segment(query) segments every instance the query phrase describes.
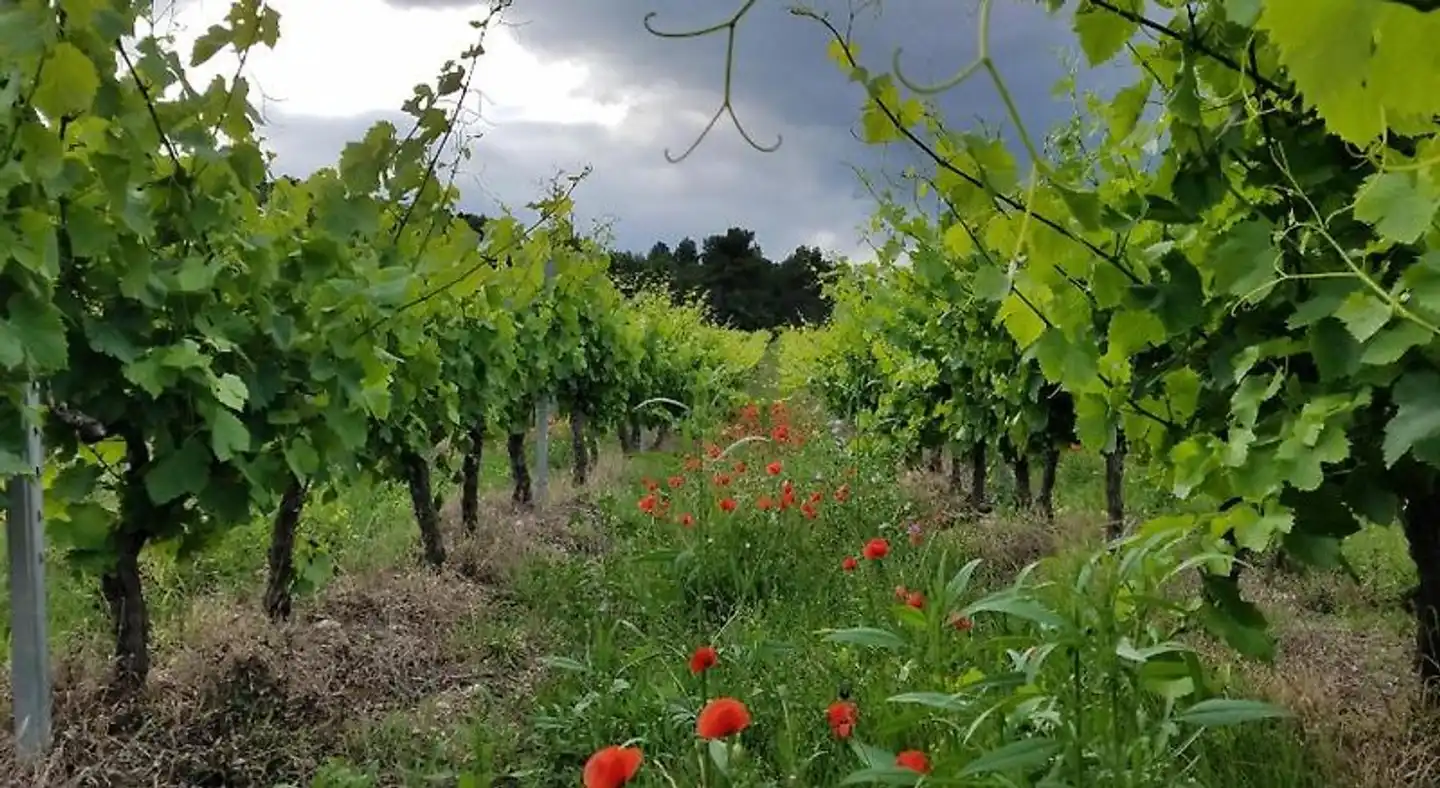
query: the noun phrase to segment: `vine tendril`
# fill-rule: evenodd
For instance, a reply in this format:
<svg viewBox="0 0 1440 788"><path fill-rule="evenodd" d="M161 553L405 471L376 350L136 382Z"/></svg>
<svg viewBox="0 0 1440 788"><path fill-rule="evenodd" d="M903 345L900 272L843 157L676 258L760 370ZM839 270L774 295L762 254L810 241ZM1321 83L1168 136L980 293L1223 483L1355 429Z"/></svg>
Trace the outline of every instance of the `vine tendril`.
<svg viewBox="0 0 1440 788"><path fill-rule="evenodd" d="M747 144L759 152L768 153L776 151L783 142L783 136L777 132L775 143L769 145L761 144L747 131L735 112L732 100L732 89L735 57L734 53L738 24L753 8L759 0L747 0L727 19L714 25L686 31L663 31L655 28L651 22L659 13L653 11L646 14L642 23L647 32L659 38L672 39L683 39L703 37L724 31L726 36L725 70L721 103L695 140L678 156L673 155L668 147L663 152L667 161L673 164L680 163L695 151L713 129L723 115L728 114L735 128Z"/></svg>

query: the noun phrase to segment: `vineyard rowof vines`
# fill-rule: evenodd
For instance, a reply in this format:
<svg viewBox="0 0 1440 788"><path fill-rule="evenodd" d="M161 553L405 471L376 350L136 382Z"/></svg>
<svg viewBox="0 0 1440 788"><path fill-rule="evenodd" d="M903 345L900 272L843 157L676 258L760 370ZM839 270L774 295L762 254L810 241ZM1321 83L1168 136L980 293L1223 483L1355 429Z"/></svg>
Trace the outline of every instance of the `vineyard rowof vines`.
<svg viewBox="0 0 1440 788"><path fill-rule="evenodd" d="M1417 715L1440 702L1440 125L1440 13L1415 0L1042 0L1070 18L1088 66L1125 59L1135 81L1107 100L1075 94L1075 119L1041 138L1025 128L989 48L992 0L979 0L978 57L944 84L925 86L864 61L846 26L807 8L793 12L829 37L831 59L868 96L858 124L866 144L908 146L927 162L874 194L878 259L836 275L829 323L770 336L712 326L703 307L653 292L626 298L611 279L605 237L579 231L571 213L585 175L561 176L525 210L482 218L461 212L455 180L469 154L463 105L491 18L476 20L476 42L403 103L409 127L377 122L331 166L298 180L271 173L244 75L192 85L185 69L278 41L281 15L258 0L242 0L186 54L135 28L143 8L120 0L17 1L0 12L5 257L0 261L0 476L26 477L25 429L42 427L45 534L65 573L97 586L111 631L107 705L125 709L105 735L143 739L154 703L147 555L190 563L261 520L267 532L262 589L247 600L278 631L296 633L296 591L316 585L304 534L307 506L345 505L366 490L402 489L426 576L461 587L446 544L496 527L483 508L486 440L504 441L512 504L533 505L526 442L549 403L568 426L575 489L609 456L597 436L615 435L642 487L593 488L581 519L601 532L595 554L538 557L506 578L511 615L487 597L485 612L544 642L542 687L476 683L495 706L469 723L479 744L458 755L412 757L399 783L438 777L463 784L712 785L1331 785L1310 731L1226 676L1231 666L1276 658L1275 630L1245 590L1247 574L1355 571L1346 540L1375 526L1399 525L1413 563ZM306 730L325 745L292 760L218 748L252 725L308 726L296 700L265 722L242 712L208 731L203 765L165 761L161 782L372 784L383 756L322 765L344 737ZM1081 509L1071 454L1094 462L1102 518L1051 559L994 572L978 555L1014 520L1072 532ZM927 98L969 80L989 80L1009 109L1006 137L953 128ZM927 498L912 488L929 455L950 457L953 494ZM686 440L676 453L641 452L641 428L656 428L659 449L677 418ZM768 360L785 403L743 405L768 379ZM672 37L742 33L748 0L726 25ZM1161 489L1158 503L1127 507L1137 483ZM57 780L86 784L88 765L60 764ZM542 662L523 648L521 663L494 672L524 673ZM453 529L446 503L452 477L459 497Z"/></svg>

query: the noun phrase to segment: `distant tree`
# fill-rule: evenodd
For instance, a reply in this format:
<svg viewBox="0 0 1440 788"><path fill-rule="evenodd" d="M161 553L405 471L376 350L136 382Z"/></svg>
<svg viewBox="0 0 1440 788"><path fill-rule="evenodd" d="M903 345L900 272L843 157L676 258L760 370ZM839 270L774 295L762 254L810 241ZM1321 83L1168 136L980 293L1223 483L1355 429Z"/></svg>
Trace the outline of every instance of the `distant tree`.
<svg viewBox="0 0 1440 788"><path fill-rule="evenodd" d="M709 236L699 244L687 236L672 248L663 241L653 245L647 255L626 251L612 253L611 274L622 291L629 293L648 287L666 287L673 296L698 295L710 306L717 320L740 329L753 330L825 321L832 307L822 294L822 282L835 268L817 248L801 246L778 264L766 258L751 230L732 226L725 233Z"/></svg>

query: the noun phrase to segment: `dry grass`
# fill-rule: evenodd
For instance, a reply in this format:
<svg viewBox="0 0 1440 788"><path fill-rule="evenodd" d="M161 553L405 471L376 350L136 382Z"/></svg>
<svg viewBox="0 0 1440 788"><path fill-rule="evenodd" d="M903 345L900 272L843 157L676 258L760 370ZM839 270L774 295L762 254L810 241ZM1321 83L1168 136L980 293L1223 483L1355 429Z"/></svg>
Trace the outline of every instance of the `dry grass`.
<svg viewBox="0 0 1440 788"><path fill-rule="evenodd" d="M1266 568L1244 575L1244 596L1256 602L1271 620L1278 647L1274 665L1243 662L1236 666L1244 688L1293 711L1312 753L1322 754L1338 788L1432 788L1440 784L1440 745L1436 722L1414 706L1418 691L1413 678L1411 640L1384 617L1394 603L1338 575L1323 573L1290 574ZM901 472L898 480L934 524L968 556L985 560L977 579L984 583L1007 582L1019 569L1049 554L1096 549L1103 541L1103 517L1061 512L1052 524L1040 518L975 513L945 475L920 470ZM1211 665L1235 661L1235 655L1222 645L1202 637L1197 645L1210 656ZM1189 574L1178 579L1188 594L1199 592L1196 580Z"/></svg>
<svg viewBox="0 0 1440 788"><path fill-rule="evenodd" d="M1413 643L1386 620L1362 587L1334 575L1317 573L1294 575L1272 570L1251 573L1242 580L1246 597L1260 606L1272 623L1279 645L1274 665L1242 664L1242 680L1259 694L1292 710L1316 753L1332 753L1331 769L1347 788L1426 788L1440 784L1440 756L1433 720L1415 704L1419 692L1413 677ZM1373 614L1357 618L1355 612L1369 609Z"/></svg>
<svg viewBox="0 0 1440 788"><path fill-rule="evenodd" d="M459 526L457 505L444 511L449 560L445 572L406 570L338 578L313 599L298 601L294 620L275 627L254 607L223 597L197 599L179 625L185 640L157 654L145 695L125 709L105 701L107 662L98 654L67 655L56 676L54 748L46 761L32 768L15 763L9 731L0 740L0 784L20 786L271 786L284 780L304 785L325 759L345 750L364 749L363 729L401 714L415 731L452 726L480 696L493 701L526 696L539 679L537 633L522 634L520 642L492 648L472 637L505 606L506 585L522 562L540 553L591 554L605 546L594 528L589 491L611 485L624 468L619 458L604 456L584 489L573 489L567 474L551 482L551 504L539 512L517 510L503 494L484 497L477 532L467 533Z"/></svg>

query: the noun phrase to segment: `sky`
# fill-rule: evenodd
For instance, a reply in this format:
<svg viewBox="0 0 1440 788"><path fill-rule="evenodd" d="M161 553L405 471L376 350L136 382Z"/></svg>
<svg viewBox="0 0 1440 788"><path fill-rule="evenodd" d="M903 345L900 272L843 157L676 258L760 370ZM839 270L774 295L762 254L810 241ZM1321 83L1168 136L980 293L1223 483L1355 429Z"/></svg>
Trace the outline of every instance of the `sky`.
<svg viewBox="0 0 1440 788"><path fill-rule="evenodd" d="M738 28L732 103L743 124L761 145L784 140L774 153L752 150L723 119L693 154L675 165L664 154L688 148L722 100L725 36L676 40L652 36L642 24L650 11L657 29L680 30L724 21L743 0L516 0L499 25L487 30L476 77L474 155L457 181L463 209L493 215L501 204L518 207L542 194L545 183L558 172L593 168L575 194L580 224L605 223L617 248L645 251L656 242L723 233L730 225L752 229L767 256L778 260L802 243L857 260L870 257L861 229L874 208L855 171L893 174L917 160L908 148L866 146L855 137L864 92L826 59L827 34L816 22L790 15L787 0L760 0ZM255 49L243 68L266 122L262 134L280 172L301 176L337 161L341 148L379 118L399 119L399 108L417 83L433 82L442 64L470 47L477 33L468 23L485 15L487 3L459 0L269 0L281 15L281 40L274 50ZM896 48L903 45L906 76L927 83L945 77L973 59L976 49L975 0L810 0L844 27L853 1L869 3L853 23L864 66L885 71ZM1075 43L1066 16L1048 16L1039 0L996 0L990 48L1031 132L1040 132L1072 115L1069 99L1051 92ZM157 0L156 30L174 35L185 61L195 38L227 12L230 0ZM1004 124L1003 107L991 84L975 79L938 99L951 127ZM227 51L194 72L196 80L235 72L236 59ZM1124 83L1114 72L1082 73L1081 85L1106 93Z"/></svg>

